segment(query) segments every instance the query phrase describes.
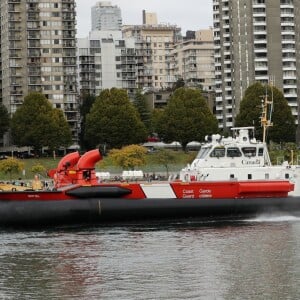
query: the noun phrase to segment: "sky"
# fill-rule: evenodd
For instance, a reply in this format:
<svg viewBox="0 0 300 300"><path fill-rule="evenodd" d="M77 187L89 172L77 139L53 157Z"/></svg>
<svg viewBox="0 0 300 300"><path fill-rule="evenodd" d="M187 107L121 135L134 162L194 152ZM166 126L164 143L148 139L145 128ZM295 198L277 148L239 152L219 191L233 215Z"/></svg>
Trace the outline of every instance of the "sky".
<svg viewBox="0 0 300 300"><path fill-rule="evenodd" d="M112 5L116 5L121 8L121 10L123 25L142 25L142 11L151 12L155 12L157 15L158 23L176 25L182 29L182 33L184 36L187 30L193 30L206 29L213 25L212 0L110 0ZM77 15L77 37L87 37L91 29L91 7L101 0L76 0L77 8L76 7Z"/></svg>

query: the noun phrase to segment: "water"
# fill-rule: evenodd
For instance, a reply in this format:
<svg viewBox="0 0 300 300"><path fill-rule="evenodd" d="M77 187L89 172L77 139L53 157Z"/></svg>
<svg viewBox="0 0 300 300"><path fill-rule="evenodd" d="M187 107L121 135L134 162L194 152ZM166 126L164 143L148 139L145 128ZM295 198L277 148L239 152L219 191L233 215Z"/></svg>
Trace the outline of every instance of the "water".
<svg viewBox="0 0 300 300"><path fill-rule="evenodd" d="M261 216L256 219L224 223L192 221L181 221L164 224L155 223L105 227L91 227L57 228L52 230L18 231L1 230L0 265L0 299L156 299L298 299L300 292L300 218L285 216Z"/></svg>

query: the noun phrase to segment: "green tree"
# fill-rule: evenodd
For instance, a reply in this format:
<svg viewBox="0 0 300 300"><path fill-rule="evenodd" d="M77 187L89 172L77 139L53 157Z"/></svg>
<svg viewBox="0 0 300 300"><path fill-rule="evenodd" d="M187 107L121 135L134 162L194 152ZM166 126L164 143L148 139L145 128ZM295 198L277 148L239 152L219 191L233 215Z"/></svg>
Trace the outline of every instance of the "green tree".
<svg viewBox="0 0 300 300"><path fill-rule="evenodd" d="M169 168L170 164L178 162L177 161L177 156L173 150L167 149L160 149L155 153L154 158L154 162L165 167L167 173L167 177L169 177Z"/></svg>
<svg viewBox="0 0 300 300"><path fill-rule="evenodd" d="M136 144L145 141L147 134L145 126L140 119L137 111L131 103L125 90L113 88L104 90L100 93L91 109L90 113L86 117L86 122L85 139L90 141L94 147L100 144L106 144L111 148L120 148L125 145Z"/></svg>
<svg viewBox="0 0 300 300"><path fill-rule="evenodd" d="M170 98L167 105L162 114L157 121L157 129L159 136L163 138L167 142L177 141L181 143L184 150L188 142L193 141L202 141L207 134L217 133L218 128L218 124L216 119L211 112L204 98L199 90L186 88L178 88Z"/></svg>
<svg viewBox="0 0 300 300"><path fill-rule="evenodd" d="M144 94L142 94L141 90L137 90L133 103L139 114L141 120L144 124L146 127L148 131L148 133L152 133L150 132L151 128L151 113L146 98Z"/></svg>
<svg viewBox="0 0 300 300"><path fill-rule="evenodd" d="M11 121L12 138L15 145L20 146L32 146L36 152L44 146L48 146L50 149L54 149L60 146L66 147L71 144L71 132L67 122L61 110L53 109L51 104L44 95L33 91L26 96L23 103L14 114Z"/></svg>
<svg viewBox="0 0 300 300"><path fill-rule="evenodd" d="M39 163L36 164L32 166L30 171L34 174L41 174L45 175L46 174L46 170L45 166Z"/></svg>
<svg viewBox="0 0 300 300"><path fill-rule="evenodd" d="M162 118L164 111L164 109L160 108L156 108L152 110L151 117L151 133L157 133L159 131L160 125L160 119Z"/></svg>
<svg viewBox="0 0 300 300"><path fill-rule="evenodd" d="M109 153L109 157L112 161L114 164L127 170L134 170L135 167L142 166L146 164L146 155L147 151L145 147L137 145L129 145L127 146L126 146L121 149L112 149Z"/></svg>
<svg viewBox="0 0 300 300"><path fill-rule="evenodd" d="M235 120L235 126L241 127L242 126L255 126L255 137L261 140L263 135L261 125L262 107L265 95L267 95L270 102L273 97L273 105L269 104L268 120L271 116L271 120L274 125L268 128L268 139L278 143L281 142L295 142L296 129L295 120L292 114L289 106L281 91L275 87L265 86L260 83L256 83L248 87L242 100L240 106L240 111Z"/></svg>
<svg viewBox="0 0 300 300"><path fill-rule="evenodd" d="M3 104L0 104L0 139L9 128L9 125L10 121L9 114L6 108Z"/></svg>
<svg viewBox="0 0 300 300"><path fill-rule="evenodd" d="M10 178L10 180L12 179L12 175L13 173L17 174L21 172L24 168L24 163L22 162L18 159L11 157L8 158L3 160L0 160L0 171L6 174L9 174Z"/></svg>
<svg viewBox="0 0 300 300"><path fill-rule="evenodd" d="M87 94L85 94L81 96L81 103L80 107L81 123L80 142L81 147L84 149L91 149L93 148L89 140L84 139L85 133L86 120L86 116L90 111L95 101L96 97L93 95Z"/></svg>
<svg viewBox="0 0 300 300"><path fill-rule="evenodd" d="M68 147L72 142L72 136L69 125L68 124L63 113L60 109L53 109L51 113L51 123L49 123L48 138L48 142L47 146L52 150L58 149L60 147Z"/></svg>
<svg viewBox="0 0 300 300"><path fill-rule="evenodd" d="M174 84L172 89L173 89L174 92L175 90L181 88L185 86L185 82L183 78L179 78Z"/></svg>

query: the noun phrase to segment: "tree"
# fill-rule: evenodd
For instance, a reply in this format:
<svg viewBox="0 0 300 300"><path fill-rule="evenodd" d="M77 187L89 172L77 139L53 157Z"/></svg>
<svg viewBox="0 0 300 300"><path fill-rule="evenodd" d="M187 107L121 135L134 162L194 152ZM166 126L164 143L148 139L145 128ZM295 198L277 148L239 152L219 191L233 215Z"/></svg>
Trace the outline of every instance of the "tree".
<svg viewBox="0 0 300 300"><path fill-rule="evenodd" d="M168 178L169 176L169 165L172 163L176 163L177 159L177 157L173 150L167 149L159 149L157 153L155 153L154 157L154 161L158 164L163 166L166 168L167 176Z"/></svg>
<svg viewBox="0 0 300 300"><path fill-rule="evenodd" d="M0 160L0 171L10 175L10 179L12 179L12 175L13 173L17 174L23 170L24 168L24 163L20 161L21 160L11 157L8 158L3 160Z"/></svg>
<svg viewBox="0 0 300 300"><path fill-rule="evenodd" d="M147 151L145 147L137 145L129 145L127 146L126 146L121 149L112 149L109 153L109 157L114 163L114 164L127 170L134 170L135 167L145 165L146 163L146 155Z"/></svg>
<svg viewBox="0 0 300 300"><path fill-rule="evenodd" d="M162 118L164 111L164 109L160 108L155 108L152 110L151 117L151 133L157 133L160 126L160 119Z"/></svg>
<svg viewBox="0 0 300 300"><path fill-rule="evenodd" d="M141 120L144 124L150 134L151 126L151 114L146 98L144 94L142 94L141 90L137 90L133 103L139 114Z"/></svg>
<svg viewBox="0 0 300 300"><path fill-rule="evenodd" d="M49 127L48 134L48 143L47 145L51 151L59 148L60 147L66 147L70 145L72 141L72 137L71 133L70 128L64 116L63 112L59 109L53 109L52 112L51 122Z"/></svg>
<svg viewBox="0 0 300 300"><path fill-rule="evenodd" d="M91 142L90 144L89 140L84 139L85 134L86 116L90 111L90 110L94 103L96 98L94 95L86 94L85 94L81 96L81 103L80 107L81 123L80 142L81 147L85 149L92 149Z"/></svg>
<svg viewBox="0 0 300 300"><path fill-rule="evenodd" d="M185 82L183 78L179 78L174 84L172 89L173 89L174 92L175 90L181 88L185 86Z"/></svg>
<svg viewBox="0 0 300 300"><path fill-rule="evenodd" d="M100 93L91 109L90 113L86 117L86 122L85 139L90 141L94 148L100 144L106 144L111 148L120 148L126 145L141 143L147 138L147 131L145 126L140 119L137 111L131 103L125 90L113 88L104 90Z"/></svg>
<svg viewBox="0 0 300 300"><path fill-rule="evenodd" d="M3 104L0 104L0 139L9 128L9 125L10 121L9 114L6 108Z"/></svg>
<svg viewBox="0 0 300 300"><path fill-rule="evenodd" d="M57 109L52 108L51 104L44 95L36 92L30 92L25 98L23 103L14 114L11 121L12 138L15 145L20 146L32 146L36 152L44 146L48 146L50 149L54 149L60 146L68 147L71 143L71 131L62 111Z"/></svg>
<svg viewBox="0 0 300 300"><path fill-rule="evenodd" d="M271 115L271 120L273 124L268 130L268 140L272 140L274 142L294 142L295 140L296 129L295 120L292 114L289 106L281 91L275 87L265 86L260 83L256 83L248 87L240 104L240 111L235 120L235 126L241 127L244 126L255 126L255 137L261 140L263 135L261 126L262 106L264 98L267 94L269 102L273 97L273 105L269 105L269 110L268 119Z"/></svg>
<svg viewBox="0 0 300 300"><path fill-rule="evenodd" d="M45 166L39 163L36 164L32 166L30 171L34 174L45 174L46 172L46 170Z"/></svg>
<svg viewBox="0 0 300 300"><path fill-rule="evenodd" d="M199 90L184 88L178 88L170 98L166 107L162 114L158 117L157 124L157 131L160 137L161 137L167 142L177 141L181 143L184 150L188 142L193 141L202 141L207 134L217 133L218 128L218 124L216 119L211 112L204 98Z"/></svg>

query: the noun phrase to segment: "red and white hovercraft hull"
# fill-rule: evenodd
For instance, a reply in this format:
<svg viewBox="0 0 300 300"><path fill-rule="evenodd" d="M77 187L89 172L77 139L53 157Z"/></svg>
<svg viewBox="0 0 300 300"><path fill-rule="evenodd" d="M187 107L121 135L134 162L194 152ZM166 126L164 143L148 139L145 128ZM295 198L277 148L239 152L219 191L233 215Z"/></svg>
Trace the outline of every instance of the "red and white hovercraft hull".
<svg viewBox="0 0 300 300"><path fill-rule="evenodd" d="M0 226L15 225L36 225L70 223L78 224L82 222L103 223L121 221L132 221L149 219L203 217L207 218L240 217L254 216L261 213L270 212L293 212L300 211L300 197L292 197L287 195L295 186L287 180L266 180L238 181L234 180L222 181L200 181L184 182L180 181L168 182L136 182L132 183L122 182L98 183L95 170L95 163L101 159L101 153L97 150L92 150L80 157L78 152L67 154L59 163L57 169L49 172L55 183L55 189L43 191L13 191L0 193Z"/></svg>

